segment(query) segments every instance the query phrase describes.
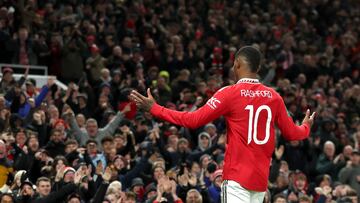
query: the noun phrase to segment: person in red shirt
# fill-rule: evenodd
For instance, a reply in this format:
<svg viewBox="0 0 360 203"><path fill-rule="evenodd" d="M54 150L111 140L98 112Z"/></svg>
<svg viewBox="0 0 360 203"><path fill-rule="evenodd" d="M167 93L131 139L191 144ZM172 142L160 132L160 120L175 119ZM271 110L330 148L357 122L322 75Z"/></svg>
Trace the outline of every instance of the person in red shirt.
<svg viewBox="0 0 360 203"><path fill-rule="evenodd" d="M140 94L136 91L132 91L130 97L139 107L147 111L150 111L153 116L178 125L193 129L202 126L223 115L227 124L227 138L226 149L223 172L222 196L222 202L253 202L251 203L263 202L268 181L270 162L275 146L275 124L281 131L282 135L288 140L302 140L308 137L310 133L310 129L316 113L310 114L310 110L307 110L301 126L296 125L288 114L282 97L273 89L262 84L256 79L258 71L260 67L261 55L260 51L256 48L251 46L245 46L238 50L235 56L233 67L238 82L233 85L224 87L216 92L207 102L204 106L193 112L180 112L164 108L156 103L148 88L147 97Z"/></svg>

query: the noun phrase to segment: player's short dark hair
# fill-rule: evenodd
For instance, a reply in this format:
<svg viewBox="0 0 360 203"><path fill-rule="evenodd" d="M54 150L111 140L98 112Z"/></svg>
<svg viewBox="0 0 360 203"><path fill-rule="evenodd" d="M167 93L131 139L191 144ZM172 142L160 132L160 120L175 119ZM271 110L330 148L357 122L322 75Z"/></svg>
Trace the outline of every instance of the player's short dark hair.
<svg viewBox="0 0 360 203"><path fill-rule="evenodd" d="M261 56L262 55L258 48L257 50L254 46L245 46L241 48L236 52L235 57L236 61L239 57L244 57L244 58L248 64L250 71L254 73L257 73L260 68Z"/></svg>

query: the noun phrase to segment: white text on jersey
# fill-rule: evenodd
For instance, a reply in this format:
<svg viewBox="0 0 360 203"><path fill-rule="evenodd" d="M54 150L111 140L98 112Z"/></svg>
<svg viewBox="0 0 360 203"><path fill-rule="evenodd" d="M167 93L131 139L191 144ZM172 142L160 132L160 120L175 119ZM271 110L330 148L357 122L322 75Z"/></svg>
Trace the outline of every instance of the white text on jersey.
<svg viewBox="0 0 360 203"><path fill-rule="evenodd" d="M215 109L217 108L217 103L220 104L221 102L217 99L214 97L213 97L207 101L207 104L210 108Z"/></svg>
<svg viewBox="0 0 360 203"><path fill-rule="evenodd" d="M257 91L249 90L245 90L243 89L239 92L241 92L241 96L246 97L259 97L272 98L272 93L270 91L266 90L255 90Z"/></svg>

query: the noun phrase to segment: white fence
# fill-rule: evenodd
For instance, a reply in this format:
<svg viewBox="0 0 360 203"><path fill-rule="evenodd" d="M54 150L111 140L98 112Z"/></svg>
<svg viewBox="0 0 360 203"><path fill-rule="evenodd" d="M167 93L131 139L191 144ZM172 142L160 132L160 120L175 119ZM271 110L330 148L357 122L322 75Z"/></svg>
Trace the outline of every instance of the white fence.
<svg viewBox="0 0 360 203"><path fill-rule="evenodd" d="M35 80L36 82L36 86L37 88L41 88L42 86L47 84L48 74L48 68L45 66L37 66L31 65L28 67L30 67L28 76L29 80L31 78ZM1 70L6 67L11 67L14 71L13 77L17 80L22 76L24 75L25 70L28 66L24 65L12 64L6 64L0 63L0 70ZM55 82L58 86L59 87L64 90L67 90L67 86L58 80L56 78ZM2 73L0 73L0 77L2 78Z"/></svg>
<svg viewBox="0 0 360 203"><path fill-rule="evenodd" d="M0 68L1 70L6 67L9 67L13 69L14 71L14 73L23 73L28 66L27 65L11 64L6 64L0 63ZM44 66L29 65L30 69L29 70L29 74L32 74L33 71L36 71L36 73L42 73L40 74L35 74L38 75L43 75L47 76L48 74L48 67Z"/></svg>

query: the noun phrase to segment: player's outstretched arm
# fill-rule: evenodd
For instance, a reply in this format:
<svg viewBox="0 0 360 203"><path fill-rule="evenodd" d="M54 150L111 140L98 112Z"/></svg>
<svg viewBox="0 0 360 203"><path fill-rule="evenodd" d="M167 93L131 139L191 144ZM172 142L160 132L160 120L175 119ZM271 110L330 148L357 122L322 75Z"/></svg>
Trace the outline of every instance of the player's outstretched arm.
<svg viewBox="0 0 360 203"><path fill-rule="evenodd" d="M135 102L138 107L146 111L149 111L154 116L174 124L181 126L194 129L206 124L215 119L223 115L228 111L229 107L226 103L228 99L225 91L219 91L208 101L206 105L193 112L183 112L171 110L163 107L157 104L151 93L149 88L147 91L147 97L142 95L135 90L131 92L130 99Z"/></svg>
<svg viewBox="0 0 360 203"><path fill-rule="evenodd" d="M313 112L311 115L309 108L306 112L305 116L303 120L302 125L299 126L294 123L292 119L288 114L284 103L282 99L281 98L281 103L276 120L277 125L281 131L283 136L288 140L302 140L308 137L310 133L310 129L314 121L315 115L317 113Z"/></svg>

